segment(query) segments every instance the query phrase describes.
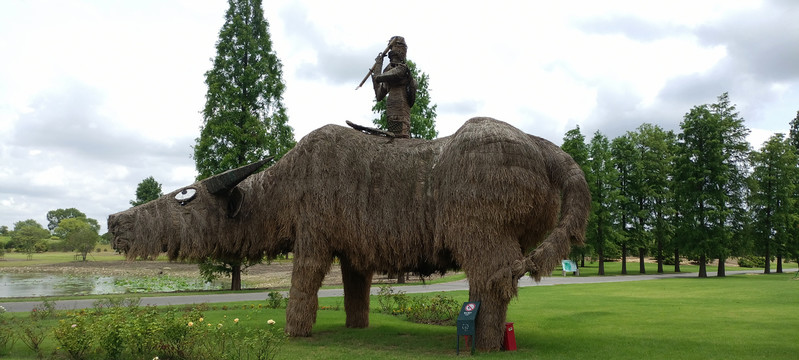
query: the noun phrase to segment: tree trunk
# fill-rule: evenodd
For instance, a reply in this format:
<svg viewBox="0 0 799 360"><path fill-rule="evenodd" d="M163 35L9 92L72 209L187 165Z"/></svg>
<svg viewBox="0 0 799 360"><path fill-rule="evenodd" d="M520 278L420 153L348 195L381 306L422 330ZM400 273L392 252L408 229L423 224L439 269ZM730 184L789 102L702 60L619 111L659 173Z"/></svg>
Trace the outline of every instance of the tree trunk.
<svg viewBox="0 0 799 360"><path fill-rule="evenodd" d="M585 267L585 252L583 251L581 251L581 256L580 267L583 268Z"/></svg>
<svg viewBox="0 0 799 360"><path fill-rule="evenodd" d="M658 268L657 272L658 274L662 274L664 273L663 266L663 244L662 240L659 240L657 244L657 260Z"/></svg>
<svg viewBox="0 0 799 360"><path fill-rule="evenodd" d="M233 264L232 267L231 276L232 280L231 285L231 290L241 290L241 264Z"/></svg>
<svg viewBox="0 0 799 360"><path fill-rule="evenodd" d="M627 261L626 263L627 247L626 242L623 242L622 245L622 251L621 249L622 255L622 263L621 274L626 276L627 272Z"/></svg>
<svg viewBox="0 0 799 360"><path fill-rule="evenodd" d="M675 260L674 268L674 272L678 273L681 272L680 269L680 262L679 249L675 247L674 254L674 262Z"/></svg>
<svg viewBox="0 0 799 360"><path fill-rule="evenodd" d="M765 256L764 273L766 274L770 274L770 255L771 257L769 244L768 240L765 245Z"/></svg>
<svg viewBox="0 0 799 360"><path fill-rule="evenodd" d="M725 266L726 258L721 258L721 257L717 260L719 261L717 273L717 277L725 277L726 275L726 270Z"/></svg>
<svg viewBox="0 0 799 360"><path fill-rule="evenodd" d="M701 278L707 278L706 260L706 256L707 255L703 254L700 256L699 263L699 272L698 277Z"/></svg>
<svg viewBox="0 0 799 360"><path fill-rule="evenodd" d="M644 259L645 255L645 248L639 248L639 271L641 274L645 274L646 272Z"/></svg>
<svg viewBox="0 0 799 360"><path fill-rule="evenodd" d="M406 277L405 272L399 272L397 276L397 284L405 284L406 282Z"/></svg>
<svg viewBox="0 0 799 360"><path fill-rule="evenodd" d="M603 248L600 246L598 249L598 259L599 263L598 264L598 275L605 275L604 268L604 259Z"/></svg>
<svg viewBox="0 0 799 360"><path fill-rule="evenodd" d="M777 258L777 268L776 273L783 273L782 260L782 255L780 254L778 254L776 260Z"/></svg>

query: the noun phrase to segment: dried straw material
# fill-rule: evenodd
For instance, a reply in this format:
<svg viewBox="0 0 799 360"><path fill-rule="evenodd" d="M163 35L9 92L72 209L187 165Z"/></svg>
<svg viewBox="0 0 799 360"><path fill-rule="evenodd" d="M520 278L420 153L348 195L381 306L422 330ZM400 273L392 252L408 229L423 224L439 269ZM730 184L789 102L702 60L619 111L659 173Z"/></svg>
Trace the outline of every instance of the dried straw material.
<svg viewBox="0 0 799 360"><path fill-rule="evenodd" d="M475 118L466 122L455 134L435 140L397 139L366 135L349 128L329 124L309 134L271 168L243 179L227 196L210 194L201 181L189 186L197 191L195 198L182 205L174 198L182 189L147 204L110 216L109 227L115 236L114 245L132 257L151 257L165 251L171 259L201 259L209 256L226 259L257 259L291 251L295 256L286 329L293 336L309 336L317 308L316 293L335 256L341 258L348 327L368 327L368 292L373 272L414 272L425 275L460 268L466 272L470 283L470 300L483 302L477 321L478 349L498 349L501 343L507 304L517 292L517 280L528 271L536 280L552 271L569 253L572 245L582 245L591 200L583 173L567 153L547 140L527 134L503 122L488 118Z"/></svg>

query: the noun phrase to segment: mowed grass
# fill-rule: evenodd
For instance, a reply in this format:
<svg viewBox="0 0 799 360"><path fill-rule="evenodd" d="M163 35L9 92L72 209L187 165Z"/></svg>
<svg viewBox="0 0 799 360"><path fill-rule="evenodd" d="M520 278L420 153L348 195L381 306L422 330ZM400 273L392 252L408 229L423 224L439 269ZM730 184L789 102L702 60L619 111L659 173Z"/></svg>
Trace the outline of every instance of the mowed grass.
<svg viewBox="0 0 799 360"><path fill-rule="evenodd" d="M793 280L793 274L773 275L739 275L722 278L694 279L669 279L616 283L561 285L522 288L509 308L507 320L514 323L518 351L481 354L479 358L590 359L795 359L799 354L797 335L799 328L799 280ZM285 358L382 358L391 359L412 358L427 359L455 356L455 327L445 327L411 324L390 316L372 313L370 329L347 329L343 327L344 312L321 311L313 337L308 339L293 339L284 350ZM468 294L464 292L447 293L460 301L466 301Z"/></svg>
<svg viewBox="0 0 799 360"><path fill-rule="evenodd" d="M722 278L686 278L610 283L523 287L508 309L508 321L514 322L518 351L479 353L478 358L490 359L795 359L799 353L799 304L796 299L799 294L799 281L790 274L738 275ZM279 359L432 359L455 357L456 327L415 324L377 312L378 300L372 297L371 327L364 329L349 329L344 326L343 298L321 298L320 306L340 310L320 310L311 338L290 338L282 348ZM207 321L218 321L225 316L263 322L272 318L282 327L285 321L285 310L257 309L258 303L209 304L213 308L205 312ZM18 342L11 359L32 359L36 357ZM466 302L468 292L458 291L445 294ZM50 354L56 346L51 340L44 344ZM468 356L461 343L461 356Z"/></svg>

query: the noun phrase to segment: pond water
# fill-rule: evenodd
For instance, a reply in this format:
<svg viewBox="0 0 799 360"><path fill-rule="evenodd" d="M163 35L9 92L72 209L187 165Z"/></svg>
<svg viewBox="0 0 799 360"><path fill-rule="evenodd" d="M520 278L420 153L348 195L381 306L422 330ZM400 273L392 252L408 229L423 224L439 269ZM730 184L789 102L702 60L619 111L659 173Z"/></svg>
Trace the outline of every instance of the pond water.
<svg viewBox="0 0 799 360"><path fill-rule="evenodd" d="M203 290L222 289L226 284L221 282L207 283L202 281L176 277L165 276L126 278L107 276L83 276L27 273L23 274L0 273L0 298L19 297L60 296L105 294L160 292L168 292L192 290Z"/></svg>

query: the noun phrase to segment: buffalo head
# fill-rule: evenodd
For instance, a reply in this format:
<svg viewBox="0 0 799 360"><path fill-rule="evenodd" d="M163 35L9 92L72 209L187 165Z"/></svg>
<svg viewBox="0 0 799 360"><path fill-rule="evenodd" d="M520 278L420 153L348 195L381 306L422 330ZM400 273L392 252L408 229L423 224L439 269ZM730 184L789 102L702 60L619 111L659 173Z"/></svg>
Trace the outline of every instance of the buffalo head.
<svg viewBox="0 0 799 360"><path fill-rule="evenodd" d="M236 186L272 159L268 158L245 166L222 173L181 188L152 201L109 216L108 221L108 228L112 236L112 245L114 249L126 254L128 258L143 257L148 258L166 252L170 259L201 259L208 256L219 258L241 259L243 257L258 257L256 254L241 253L241 232L236 230L238 216L247 192ZM225 240L233 243L228 245Z"/></svg>

